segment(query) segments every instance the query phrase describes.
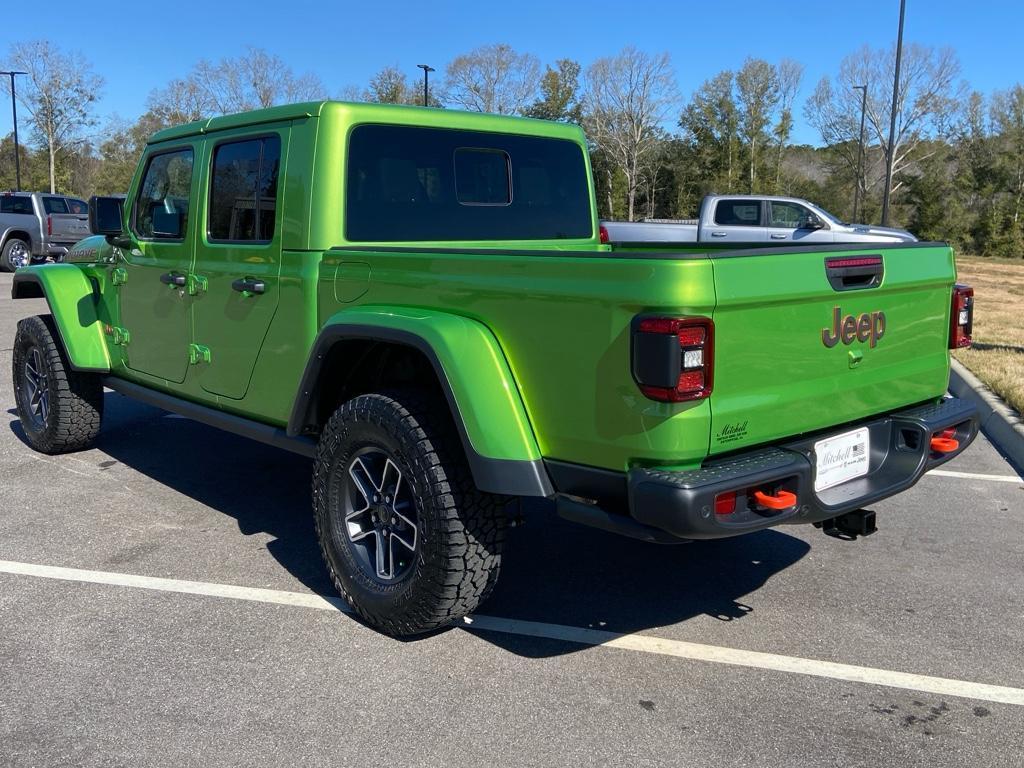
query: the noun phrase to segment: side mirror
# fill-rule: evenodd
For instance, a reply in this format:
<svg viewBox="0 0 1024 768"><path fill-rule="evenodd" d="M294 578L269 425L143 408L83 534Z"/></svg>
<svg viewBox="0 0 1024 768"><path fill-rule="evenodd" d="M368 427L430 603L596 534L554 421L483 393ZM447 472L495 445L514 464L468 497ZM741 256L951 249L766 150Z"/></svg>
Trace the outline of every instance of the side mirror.
<svg viewBox="0 0 1024 768"><path fill-rule="evenodd" d="M821 230L824 226L823 221L818 217L812 214L809 214L799 221L799 229L814 230Z"/></svg>
<svg viewBox="0 0 1024 768"><path fill-rule="evenodd" d="M152 222L153 226L153 235L157 237L175 239L181 237L182 223L182 217L181 212L177 210L168 211L164 208L158 207L153 210Z"/></svg>
<svg viewBox="0 0 1024 768"><path fill-rule="evenodd" d="M89 227L92 234L104 235L108 237L116 237L121 235L123 231L123 199L116 197L106 197L94 196L89 199L88 208Z"/></svg>

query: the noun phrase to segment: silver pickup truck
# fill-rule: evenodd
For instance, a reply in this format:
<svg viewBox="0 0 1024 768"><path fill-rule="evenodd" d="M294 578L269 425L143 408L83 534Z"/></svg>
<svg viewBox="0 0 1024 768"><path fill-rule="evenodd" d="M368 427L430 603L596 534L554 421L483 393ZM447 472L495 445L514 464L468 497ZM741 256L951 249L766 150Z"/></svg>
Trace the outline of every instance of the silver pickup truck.
<svg viewBox="0 0 1024 768"><path fill-rule="evenodd" d="M769 242L810 244L829 243L859 243L870 242L887 243L916 242L917 238L906 230L845 223L823 209L803 199L776 196L726 195L708 195L702 202L699 220L648 220L637 222L601 221L602 238L608 242Z"/></svg>
<svg viewBox="0 0 1024 768"><path fill-rule="evenodd" d="M50 257L57 261L62 260L72 245L89 235L87 202L79 199L57 194L18 192L0 192L0 271L12 271L18 267L45 260Z"/></svg>

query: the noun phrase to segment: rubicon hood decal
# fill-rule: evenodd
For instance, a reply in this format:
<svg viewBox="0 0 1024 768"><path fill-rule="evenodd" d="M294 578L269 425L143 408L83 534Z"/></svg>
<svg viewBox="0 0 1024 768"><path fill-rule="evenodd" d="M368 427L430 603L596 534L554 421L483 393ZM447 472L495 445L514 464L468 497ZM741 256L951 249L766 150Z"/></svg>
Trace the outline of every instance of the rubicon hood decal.
<svg viewBox="0 0 1024 768"><path fill-rule="evenodd" d="M886 318L884 312L878 311L869 313L865 312L858 316L851 314L843 315L840 307L836 306L833 311L832 327L822 329L821 334L822 342L826 348L831 348L837 345L840 341L845 345L851 345L853 341L868 342L870 348L874 348L884 335L886 328Z"/></svg>

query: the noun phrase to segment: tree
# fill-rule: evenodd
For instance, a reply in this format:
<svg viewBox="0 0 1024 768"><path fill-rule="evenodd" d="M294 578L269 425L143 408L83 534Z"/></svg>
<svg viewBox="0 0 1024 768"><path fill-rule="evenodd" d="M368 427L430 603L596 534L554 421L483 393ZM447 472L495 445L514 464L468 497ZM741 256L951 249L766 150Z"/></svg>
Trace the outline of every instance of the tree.
<svg viewBox="0 0 1024 768"><path fill-rule="evenodd" d="M218 111L213 100L196 78L190 76L183 79L174 79L164 88L151 91L147 100L147 112L150 122L161 127L183 124L207 118Z"/></svg>
<svg viewBox="0 0 1024 768"><path fill-rule="evenodd" d="M523 113L529 117L580 124L582 120L581 108L578 97L581 68L577 62L570 59L561 59L556 62L555 67L547 66L540 82L540 97Z"/></svg>
<svg viewBox="0 0 1024 768"><path fill-rule="evenodd" d="M369 88L365 94L365 101L388 104L411 104L418 103L417 98L406 77L397 66L387 66L377 72L370 80Z"/></svg>
<svg viewBox="0 0 1024 768"><path fill-rule="evenodd" d="M739 112L739 127L741 136L745 139L748 163L748 191L753 194L757 189L757 167L759 147L768 143L767 131L779 99L779 78L774 66L763 60L748 57L736 75L736 89Z"/></svg>
<svg viewBox="0 0 1024 768"><path fill-rule="evenodd" d="M738 164L739 138L738 133L739 117L734 95L734 73L726 70L705 81L694 94L690 102L684 109L679 121L705 183L699 194L705 194L712 191L729 192L734 190L735 171Z"/></svg>
<svg viewBox="0 0 1024 768"><path fill-rule="evenodd" d="M584 104L585 122L590 136L599 151L607 155L613 167L617 168L625 177L627 213L630 221L634 218L637 193L648 165L656 157L661 140L659 130L676 98L677 92L669 55L665 53L652 55L628 46L617 56L598 59L587 70Z"/></svg>
<svg viewBox="0 0 1024 768"><path fill-rule="evenodd" d="M781 193L781 176L784 152L791 136L794 123L792 112L793 106L803 75L803 65L791 59L783 58L776 67L779 97L778 101L779 109L778 119L773 130L773 135L776 142L777 152L775 172L775 193Z"/></svg>
<svg viewBox="0 0 1024 768"><path fill-rule="evenodd" d="M884 183L892 99L892 86L895 67L895 49L879 50L865 46L842 60L835 84L827 76L820 81L805 107L805 116L818 130L825 144L843 147L842 156L850 168L856 168L862 95L852 87L867 85L866 144L876 143L881 149L872 171L865 173L865 187L867 191ZM896 129L893 146L893 192L899 190L905 181L901 175L912 161L925 159L917 150L927 139L948 136L952 128L947 119L956 113L955 106L962 97L962 87L957 83L959 64L953 50L911 44L904 47L899 92L897 96Z"/></svg>
<svg viewBox="0 0 1024 768"><path fill-rule="evenodd" d="M92 114L93 106L103 82L102 78L92 72L91 65L80 53L62 53L50 41L39 40L13 44L9 56L10 68L28 72L28 85L18 90L18 98L29 113L29 124L37 141L46 149L48 157L50 193L57 191L57 168L60 157L83 145L85 130L96 124Z"/></svg>
<svg viewBox="0 0 1024 768"><path fill-rule="evenodd" d="M368 89L364 90L356 100L374 103L412 105L418 106L423 104L423 95L422 84L412 83L396 65L383 67L371 78ZM434 107L441 107L442 105L433 92L433 88L428 95L428 105Z"/></svg>
<svg viewBox="0 0 1024 768"><path fill-rule="evenodd" d="M524 112L535 96L540 77L538 60L531 53L518 54L508 44L493 44L483 46L453 59L445 68L444 89L446 100L466 110L500 114L520 114Z"/></svg>
<svg viewBox="0 0 1024 768"><path fill-rule="evenodd" d="M150 95L148 106L153 115L169 124L176 124L221 114L237 113L288 103L321 99L326 97L326 90L319 78L311 74L296 75L282 59L262 49L249 47L244 55L234 58L223 58L216 62L201 60L185 78L171 81L166 88L154 91Z"/></svg>

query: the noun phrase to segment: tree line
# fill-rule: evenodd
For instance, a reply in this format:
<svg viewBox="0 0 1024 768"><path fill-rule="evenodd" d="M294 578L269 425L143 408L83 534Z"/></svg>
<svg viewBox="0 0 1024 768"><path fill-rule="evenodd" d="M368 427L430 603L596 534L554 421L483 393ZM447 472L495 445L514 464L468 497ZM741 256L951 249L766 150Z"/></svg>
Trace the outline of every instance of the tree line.
<svg viewBox="0 0 1024 768"><path fill-rule="evenodd" d="M834 75L822 78L803 105L795 103L803 80L803 65L792 59L771 62L752 57L707 79L688 98L679 92L670 55L629 47L584 65L567 57L544 65L536 56L502 44L485 45L453 58L430 84L430 106L574 122L586 129L600 213L604 218L688 218L695 215L701 198L708 193L773 193L807 197L838 215L870 223L879 220L889 145L895 51L865 46L845 56ZM238 57L198 61L190 72L149 93L144 114L133 120L111 118L101 127L95 111L104 81L81 54L64 51L48 40L17 43L8 52L4 68L26 71L16 91L27 127L20 155L23 188L56 190L81 195L125 192L148 136L160 128L213 116L299 101L326 98L396 104L422 104L422 81L396 65L383 66L364 87L349 86L333 94L316 75L295 72L282 58L254 47ZM988 94L972 91L963 80L954 50L913 44L904 48L893 145L892 219L924 239L948 240L964 251L993 256L1024 257L1024 84ZM13 135L0 139L0 189L14 187ZM791 137L800 118L817 131L821 146L795 145Z"/></svg>

